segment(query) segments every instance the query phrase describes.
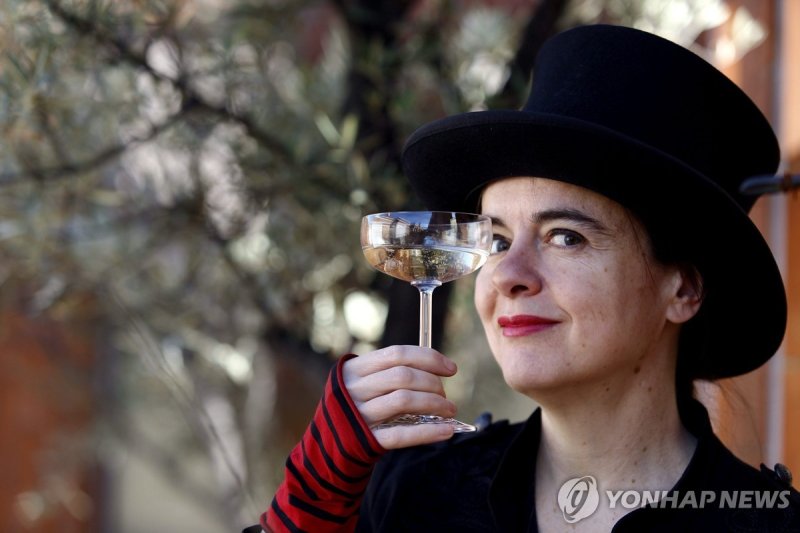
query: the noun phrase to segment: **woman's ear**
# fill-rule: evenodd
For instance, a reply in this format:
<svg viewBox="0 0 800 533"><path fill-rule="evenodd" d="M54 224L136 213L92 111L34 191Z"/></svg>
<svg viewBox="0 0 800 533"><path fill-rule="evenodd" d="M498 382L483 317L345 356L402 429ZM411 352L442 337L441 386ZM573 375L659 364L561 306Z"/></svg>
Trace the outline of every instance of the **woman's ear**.
<svg viewBox="0 0 800 533"><path fill-rule="evenodd" d="M671 297L666 316L668 320L674 323L679 324L685 323L695 316L701 305L704 297L703 282L702 277L694 266L681 266L676 269L674 288Z"/></svg>

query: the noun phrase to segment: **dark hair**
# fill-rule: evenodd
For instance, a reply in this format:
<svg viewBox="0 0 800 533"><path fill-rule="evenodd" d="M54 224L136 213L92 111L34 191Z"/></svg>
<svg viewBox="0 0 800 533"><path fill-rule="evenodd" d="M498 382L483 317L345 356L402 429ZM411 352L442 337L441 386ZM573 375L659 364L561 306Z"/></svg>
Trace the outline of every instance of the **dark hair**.
<svg viewBox="0 0 800 533"><path fill-rule="evenodd" d="M698 369L702 368L702 361L706 360L712 348L708 336L707 317L709 310L709 284L714 281L705 277L702 261L692 256L692 252L679 245L664 230L659 230L662 226L652 224L642 221L650 240L651 251L655 260L664 265L675 265L682 270L683 274L700 296L702 302L698 311L691 319L682 325L679 336L675 378L676 403L681 420L686 420L689 408L694 401L694 381L702 377Z"/></svg>

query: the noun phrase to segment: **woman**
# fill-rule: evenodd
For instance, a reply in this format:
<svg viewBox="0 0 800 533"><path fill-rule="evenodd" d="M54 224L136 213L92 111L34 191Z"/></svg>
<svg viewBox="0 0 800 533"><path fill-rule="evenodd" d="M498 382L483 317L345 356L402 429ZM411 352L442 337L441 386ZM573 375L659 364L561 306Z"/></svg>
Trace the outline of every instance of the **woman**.
<svg viewBox="0 0 800 533"><path fill-rule="evenodd" d="M541 405L524 424L495 423L476 433L456 435L448 425L427 425L373 430L369 428L403 413L455 414L455 406L445 398L440 379L455 374L455 365L437 351L411 346L394 346L365 355L344 357L334 370L311 426L287 462L286 477L260 527L277 531L799 531L800 499L786 474L754 469L734 457L712 433L705 408L692 398L692 380L737 376L759 367L779 348L786 322L786 302L781 277L766 243L746 214L754 200L737 192L745 177L775 172L779 158L776 139L763 115L733 83L694 54L663 39L634 29L600 25L572 29L549 40L538 57L531 94L523 110L468 113L433 122L414 133L404 149L404 168L418 195L430 209L479 211L493 217L493 253L476 277L475 304L490 346L508 384Z"/></svg>

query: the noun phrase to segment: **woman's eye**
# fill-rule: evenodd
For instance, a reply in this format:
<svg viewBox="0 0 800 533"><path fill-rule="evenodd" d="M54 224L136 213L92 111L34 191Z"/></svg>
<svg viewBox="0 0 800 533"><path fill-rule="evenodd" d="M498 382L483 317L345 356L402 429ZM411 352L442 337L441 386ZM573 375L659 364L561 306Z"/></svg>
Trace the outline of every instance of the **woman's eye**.
<svg viewBox="0 0 800 533"><path fill-rule="evenodd" d="M506 251L510 246L510 242L503 237L495 235L492 241L490 253L494 254Z"/></svg>
<svg viewBox="0 0 800 533"><path fill-rule="evenodd" d="M547 241L551 244L561 247L574 247L582 244L585 242L585 238L578 233L570 230L562 229L558 229L550 232Z"/></svg>

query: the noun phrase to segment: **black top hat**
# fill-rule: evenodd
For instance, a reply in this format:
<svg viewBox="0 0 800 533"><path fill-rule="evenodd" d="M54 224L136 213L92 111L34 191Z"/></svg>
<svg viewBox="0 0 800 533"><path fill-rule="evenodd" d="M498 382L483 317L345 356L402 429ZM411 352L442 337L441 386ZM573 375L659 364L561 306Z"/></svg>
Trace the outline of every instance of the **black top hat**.
<svg viewBox="0 0 800 533"><path fill-rule="evenodd" d="M555 36L544 45L537 59L531 93L523 110L493 110L460 114L429 123L410 135L403 152L403 167L416 193L431 210L476 210L479 191L491 181L514 176L545 177L579 185L603 194L635 212L653 234L693 262L703 276L706 297L702 307L710 350L690 362L692 376L711 379L742 374L757 368L773 355L783 339L786 322L786 298L781 276L768 245L747 214L756 198L739 194L739 184L749 176L774 173L779 162L779 145L767 120L749 98L729 79L694 53L667 40L639 30L617 26L597 25L577 27Z"/></svg>

